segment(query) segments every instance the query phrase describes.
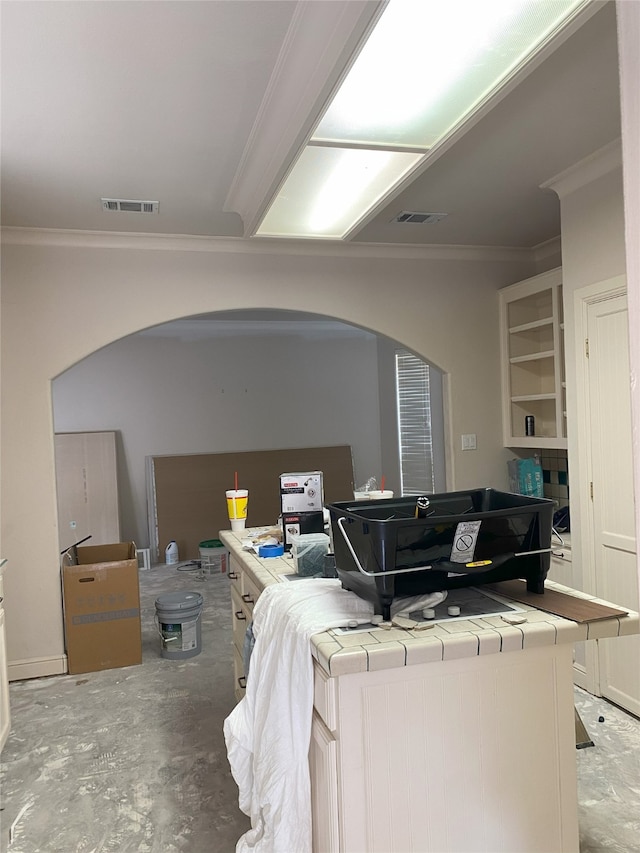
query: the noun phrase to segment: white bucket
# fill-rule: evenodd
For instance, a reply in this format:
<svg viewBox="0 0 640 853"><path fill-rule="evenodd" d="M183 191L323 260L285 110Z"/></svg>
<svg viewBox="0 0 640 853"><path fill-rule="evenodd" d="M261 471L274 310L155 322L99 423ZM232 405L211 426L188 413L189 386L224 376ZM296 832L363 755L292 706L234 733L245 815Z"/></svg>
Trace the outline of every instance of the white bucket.
<svg viewBox="0 0 640 853"><path fill-rule="evenodd" d="M162 642L161 653L162 657L172 659L183 659L195 656L201 652L201 614L203 602L203 596L196 592L174 592L161 595L156 600L156 619Z"/></svg>
<svg viewBox="0 0 640 853"><path fill-rule="evenodd" d="M199 543L199 553L202 573L205 575L222 574L226 573L227 569L228 554L227 550L221 541L217 539L205 540Z"/></svg>

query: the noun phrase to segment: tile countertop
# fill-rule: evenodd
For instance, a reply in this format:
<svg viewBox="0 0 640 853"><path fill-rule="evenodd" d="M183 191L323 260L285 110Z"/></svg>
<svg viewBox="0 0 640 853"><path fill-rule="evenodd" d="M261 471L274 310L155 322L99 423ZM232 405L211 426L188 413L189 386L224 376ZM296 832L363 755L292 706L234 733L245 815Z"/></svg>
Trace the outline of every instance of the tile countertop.
<svg viewBox="0 0 640 853"><path fill-rule="evenodd" d="M579 623L547 613L525 604L513 602L519 609L526 611L526 622L518 625L509 625L498 615L440 623L425 631L393 627L343 634L330 630L314 635L311 639L311 653L328 675L335 677L358 672L379 670L403 666L520 650L541 646L631 635L640 633L640 620L637 612L631 611L624 617L615 617L587 623ZM242 549L241 539L251 536L256 531L249 529L239 534L229 531L220 531L219 537L261 590L270 583L285 582L283 576L294 573L293 559L287 554L282 557L260 558L254 552ZM547 588L614 607L619 605L547 580Z"/></svg>

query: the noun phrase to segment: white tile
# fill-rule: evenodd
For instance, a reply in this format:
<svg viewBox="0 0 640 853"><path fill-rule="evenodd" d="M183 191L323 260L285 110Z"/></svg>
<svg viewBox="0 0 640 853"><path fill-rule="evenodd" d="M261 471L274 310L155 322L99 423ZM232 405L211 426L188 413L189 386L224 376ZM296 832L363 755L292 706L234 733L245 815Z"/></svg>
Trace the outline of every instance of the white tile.
<svg viewBox="0 0 640 853"><path fill-rule="evenodd" d="M586 623L577 623L569 620L561 619L553 623L557 634L556 643L572 643L587 640L587 627Z"/></svg>
<svg viewBox="0 0 640 853"><path fill-rule="evenodd" d="M407 637L407 630L392 627L388 629L377 629L370 632L371 636L378 640L381 643L388 642L393 640L400 641Z"/></svg>
<svg viewBox="0 0 640 853"><path fill-rule="evenodd" d="M477 633L479 646L478 651L478 655L493 654L501 652L501 635L496 631L489 629Z"/></svg>
<svg viewBox="0 0 640 853"><path fill-rule="evenodd" d="M587 623L587 639L600 639L614 637L618 636L620 627L618 618L609 618Z"/></svg>
<svg viewBox="0 0 640 853"><path fill-rule="evenodd" d="M549 622L536 622L534 623L526 623L521 626L524 639L522 647L526 649L530 648L552 645L556 644L556 631L554 625Z"/></svg>
<svg viewBox="0 0 640 853"><path fill-rule="evenodd" d="M452 660L477 656L479 652L479 643L477 634L466 633L466 634L451 635L444 643L443 661Z"/></svg>
<svg viewBox="0 0 640 853"><path fill-rule="evenodd" d="M404 666L406 661L406 651L405 646L398 642L393 641L388 643L378 643L374 646L367 646L366 651L368 658L368 671L375 671Z"/></svg>
<svg viewBox="0 0 640 853"><path fill-rule="evenodd" d="M443 643L438 637L430 637L423 639L407 639L402 642L406 650L406 665L413 665L441 661L443 657Z"/></svg>
<svg viewBox="0 0 640 853"><path fill-rule="evenodd" d="M630 612L627 616L621 617L618 619L620 628L619 632L619 636L625 636L640 633L640 622L638 613L634 612Z"/></svg>
<svg viewBox="0 0 640 853"><path fill-rule="evenodd" d="M507 627L503 621L503 626L499 631L501 638L501 652L507 652L511 651L522 650L523 646L523 632L516 627L508 626Z"/></svg>
<svg viewBox="0 0 640 853"><path fill-rule="evenodd" d="M370 632L364 632L364 631L351 634L334 634L333 639L344 648L352 648L373 645L371 644L379 645L380 643L379 639Z"/></svg>
<svg viewBox="0 0 640 853"><path fill-rule="evenodd" d="M321 643L315 646L318 661L325 671L329 674L331 674L330 662L332 655L341 650L341 647L336 642L328 642L324 643Z"/></svg>
<svg viewBox="0 0 640 853"><path fill-rule="evenodd" d="M368 661L367 652L363 649L341 649L330 656L330 673L333 677L367 671L368 667Z"/></svg>
<svg viewBox="0 0 640 853"><path fill-rule="evenodd" d="M552 614L547 613L539 610L529 611L522 615L526 616L527 624L531 624L539 622L546 622L553 621L556 617Z"/></svg>
<svg viewBox="0 0 640 853"><path fill-rule="evenodd" d="M470 620L461 620L457 621L447 621L441 624L441 628L448 633L453 634L464 632L467 633L477 628Z"/></svg>

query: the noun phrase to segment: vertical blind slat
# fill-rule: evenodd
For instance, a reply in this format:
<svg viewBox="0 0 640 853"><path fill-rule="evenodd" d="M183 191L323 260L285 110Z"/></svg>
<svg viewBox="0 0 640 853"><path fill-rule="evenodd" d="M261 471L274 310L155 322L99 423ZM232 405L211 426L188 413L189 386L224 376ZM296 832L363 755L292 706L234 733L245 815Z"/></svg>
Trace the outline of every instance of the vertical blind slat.
<svg viewBox="0 0 640 853"><path fill-rule="evenodd" d="M401 485L401 495L417 495L433 492L435 488L432 444L429 375L429 366L407 350L396 350L396 387Z"/></svg>

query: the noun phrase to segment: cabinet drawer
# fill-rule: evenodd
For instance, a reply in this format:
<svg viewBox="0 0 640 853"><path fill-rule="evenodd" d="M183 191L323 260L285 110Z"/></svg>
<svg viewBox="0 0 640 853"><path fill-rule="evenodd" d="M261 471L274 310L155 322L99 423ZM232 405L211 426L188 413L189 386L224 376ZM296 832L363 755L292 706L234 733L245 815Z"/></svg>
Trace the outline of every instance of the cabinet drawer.
<svg viewBox="0 0 640 853"><path fill-rule="evenodd" d="M232 589L237 589L238 593L241 594L241 580L243 572L240 565L237 560L233 555L230 555L228 576L231 583L230 585Z"/></svg>
<svg viewBox="0 0 640 853"><path fill-rule="evenodd" d="M232 586L231 591L232 617L232 624L233 644L241 656L247 628L251 620L251 614L242 601L240 594Z"/></svg>
<svg viewBox="0 0 640 853"><path fill-rule="evenodd" d="M337 725L337 680L329 677L325 671L314 660L314 707L319 716L330 731L335 732Z"/></svg>
<svg viewBox="0 0 640 853"><path fill-rule="evenodd" d="M560 547L552 552L549 572L547 577L551 580L569 587L573 589L573 575L571 554L571 550L565 547Z"/></svg>
<svg viewBox="0 0 640 853"><path fill-rule="evenodd" d="M246 691L246 679L244 673L243 657L234 646L233 652L234 664L234 691L237 701L240 701L243 697Z"/></svg>
<svg viewBox="0 0 640 853"><path fill-rule="evenodd" d="M253 612L253 608L260 594L260 591L257 585L245 570L242 574L241 595L244 607L251 613Z"/></svg>

